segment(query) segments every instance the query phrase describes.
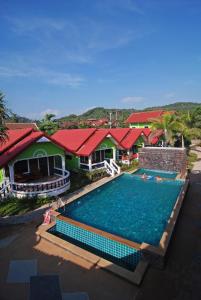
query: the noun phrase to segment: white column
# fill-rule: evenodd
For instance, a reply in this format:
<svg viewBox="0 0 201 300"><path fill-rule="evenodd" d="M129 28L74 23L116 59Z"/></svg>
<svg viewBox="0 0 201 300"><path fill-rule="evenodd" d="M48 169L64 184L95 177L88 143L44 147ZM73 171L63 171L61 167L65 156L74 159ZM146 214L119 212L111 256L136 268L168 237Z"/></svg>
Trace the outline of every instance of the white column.
<svg viewBox="0 0 201 300"><path fill-rule="evenodd" d="M89 171L93 170L92 169L92 156L91 154L88 158Z"/></svg>
<svg viewBox="0 0 201 300"><path fill-rule="evenodd" d="M63 177L65 174L65 158L66 157L62 156L62 171Z"/></svg>
<svg viewBox="0 0 201 300"><path fill-rule="evenodd" d="M47 166L48 172L48 176L50 176L50 172L49 163L49 157L47 157Z"/></svg>
<svg viewBox="0 0 201 300"><path fill-rule="evenodd" d="M38 157L37 160L38 170L40 170L40 162Z"/></svg>
<svg viewBox="0 0 201 300"><path fill-rule="evenodd" d="M12 164L7 165L9 166L9 172L10 182L13 183L14 181L14 165Z"/></svg>
<svg viewBox="0 0 201 300"><path fill-rule="evenodd" d="M27 160L27 168L28 166L27 170L28 168L28 173L30 173L30 162L31 161Z"/></svg>
<svg viewBox="0 0 201 300"><path fill-rule="evenodd" d="M116 148L115 147L112 149L113 153L113 158L115 162L116 160Z"/></svg>

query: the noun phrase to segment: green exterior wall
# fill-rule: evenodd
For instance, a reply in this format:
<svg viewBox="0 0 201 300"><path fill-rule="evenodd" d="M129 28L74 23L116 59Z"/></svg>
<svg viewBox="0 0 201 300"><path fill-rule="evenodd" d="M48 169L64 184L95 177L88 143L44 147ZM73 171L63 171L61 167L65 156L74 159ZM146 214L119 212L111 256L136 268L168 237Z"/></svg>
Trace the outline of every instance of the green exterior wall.
<svg viewBox="0 0 201 300"><path fill-rule="evenodd" d="M112 142L110 138L105 138L95 151L109 148L116 149L116 145Z"/></svg>
<svg viewBox="0 0 201 300"><path fill-rule="evenodd" d="M150 129L151 126L151 123L130 123L129 126L131 128L135 128L133 127L138 128L145 128L147 125Z"/></svg>
<svg viewBox="0 0 201 300"><path fill-rule="evenodd" d="M78 169L79 167L79 157L78 157L74 155L70 156L73 158L71 159L66 159L66 166L68 170Z"/></svg>
<svg viewBox="0 0 201 300"><path fill-rule="evenodd" d="M15 158L15 160L28 159L40 157L45 156L50 156L59 154L63 156L65 155L65 151L59 147L54 144L50 142L41 142L37 143L34 143L19 155Z"/></svg>
<svg viewBox="0 0 201 300"><path fill-rule="evenodd" d="M3 169L0 169L0 183L3 181L4 177Z"/></svg>

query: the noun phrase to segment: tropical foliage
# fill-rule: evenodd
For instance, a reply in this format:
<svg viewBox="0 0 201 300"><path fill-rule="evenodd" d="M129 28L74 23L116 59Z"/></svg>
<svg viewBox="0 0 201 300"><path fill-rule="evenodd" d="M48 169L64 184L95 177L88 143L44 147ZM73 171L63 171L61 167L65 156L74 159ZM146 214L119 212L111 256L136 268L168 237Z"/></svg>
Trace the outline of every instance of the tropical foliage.
<svg viewBox="0 0 201 300"><path fill-rule="evenodd" d="M0 143L3 143L7 138L6 128L5 124L5 120L8 116L8 111L6 107L5 101L5 97L1 91L0 94Z"/></svg>
<svg viewBox="0 0 201 300"><path fill-rule="evenodd" d="M164 114L162 118L153 119L152 122L152 128L153 130L162 129L164 132L165 142L167 146L169 144L174 146L176 141L180 146L185 147L185 144L190 143L190 140L194 138L201 138L201 126L200 128L198 127L199 123L199 118L201 121L201 111L199 108L192 112L177 112L171 114L169 113Z"/></svg>
<svg viewBox="0 0 201 300"><path fill-rule="evenodd" d="M46 114L39 124L39 129L44 132L48 135L52 135L53 134L57 131L59 127L58 123L55 119L55 115L53 114Z"/></svg>
<svg viewBox="0 0 201 300"><path fill-rule="evenodd" d="M168 114L164 114L163 117L157 118L152 119L152 124L151 126L152 130L156 130L161 129L163 130L165 139L165 143L166 145L171 144L173 144L174 138L174 133L176 126L176 119L174 114L166 113Z"/></svg>

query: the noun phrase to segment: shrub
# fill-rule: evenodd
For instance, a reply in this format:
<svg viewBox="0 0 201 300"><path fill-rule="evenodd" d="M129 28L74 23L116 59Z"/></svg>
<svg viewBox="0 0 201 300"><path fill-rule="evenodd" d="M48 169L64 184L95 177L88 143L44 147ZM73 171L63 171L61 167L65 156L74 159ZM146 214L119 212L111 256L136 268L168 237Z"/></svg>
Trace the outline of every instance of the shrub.
<svg viewBox="0 0 201 300"><path fill-rule="evenodd" d="M120 162L118 163L121 168L121 171L131 171L137 168L139 164L140 163L136 160L133 160L130 165L120 163Z"/></svg>

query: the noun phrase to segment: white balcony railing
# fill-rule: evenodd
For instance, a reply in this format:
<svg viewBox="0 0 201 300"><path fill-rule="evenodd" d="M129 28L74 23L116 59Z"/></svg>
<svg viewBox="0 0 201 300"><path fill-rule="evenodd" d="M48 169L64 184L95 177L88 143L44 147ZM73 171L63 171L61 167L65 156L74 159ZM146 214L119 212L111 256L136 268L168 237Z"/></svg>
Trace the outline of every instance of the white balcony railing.
<svg viewBox="0 0 201 300"><path fill-rule="evenodd" d="M5 198L9 195L10 191L10 183L9 178L5 178L3 182L0 183L0 200Z"/></svg>
<svg viewBox="0 0 201 300"><path fill-rule="evenodd" d="M60 178L52 180L51 179L45 182L24 183L12 182L9 183L10 188L9 186L10 193L20 198L26 196L30 197L37 196L55 196L60 194L66 191L70 188L70 172L66 170L58 169L59 168L55 169L55 175L59 176Z"/></svg>

